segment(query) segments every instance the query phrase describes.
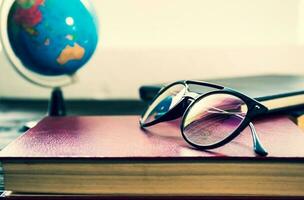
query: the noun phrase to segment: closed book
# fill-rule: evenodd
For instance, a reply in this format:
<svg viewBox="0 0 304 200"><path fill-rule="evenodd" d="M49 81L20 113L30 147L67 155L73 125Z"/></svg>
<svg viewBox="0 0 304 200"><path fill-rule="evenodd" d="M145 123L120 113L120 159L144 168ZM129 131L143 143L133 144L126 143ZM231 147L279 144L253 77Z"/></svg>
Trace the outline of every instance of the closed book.
<svg viewBox="0 0 304 200"><path fill-rule="evenodd" d="M107 116L89 117L82 116L78 117L46 117L33 128L15 140L0 152L0 160L3 164L5 189L17 194L68 194L119 196L208 196L217 196L292 197L304 197L304 133L286 116L275 116L259 119L254 122L260 138L263 144L269 153L267 157L259 157L253 151L250 131L247 129L231 142L219 148L206 151L201 151L191 147L182 139L178 126L179 120L157 125L146 131L139 128L138 116Z"/></svg>
<svg viewBox="0 0 304 200"><path fill-rule="evenodd" d="M286 112L290 113L295 111L299 112L300 108L303 114L304 106L304 76L290 75L258 75L256 76L250 76L236 77L213 79L207 79L202 81L210 82L234 89L251 97L272 108L278 107L280 109L272 109L272 111L279 111ZM150 102L165 84L153 84L149 85L144 85L140 87L139 92L140 96L143 101ZM190 85L189 87L191 91L194 91L202 94L208 92L208 88L204 87L199 87L194 85Z"/></svg>
<svg viewBox="0 0 304 200"><path fill-rule="evenodd" d="M303 130L304 130L304 115L302 115L298 117L296 121L299 127Z"/></svg>

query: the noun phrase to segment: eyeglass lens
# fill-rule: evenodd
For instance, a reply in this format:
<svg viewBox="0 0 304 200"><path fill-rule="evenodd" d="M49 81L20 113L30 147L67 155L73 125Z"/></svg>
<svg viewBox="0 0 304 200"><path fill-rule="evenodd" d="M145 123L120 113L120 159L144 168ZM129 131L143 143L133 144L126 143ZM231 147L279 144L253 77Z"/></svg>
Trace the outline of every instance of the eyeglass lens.
<svg viewBox="0 0 304 200"><path fill-rule="evenodd" d="M159 95L152 103L147 110L143 116L141 120L143 124L149 123L155 120L164 115L180 102L184 95L186 91L186 87L182 84L175 84L168 88Z"/></svg>
<svg viewBox="0 0 304 200"><path fill-rule="evenodd" d="M233 95L220 93L216 94L209 95L198 100L191 107L185 116L183 126L183 132L185 137L191 142L197 145L203 146L207 146L216 144L222 141L232 134L242 123L247 113L248 108L244 101Z"/></svg>

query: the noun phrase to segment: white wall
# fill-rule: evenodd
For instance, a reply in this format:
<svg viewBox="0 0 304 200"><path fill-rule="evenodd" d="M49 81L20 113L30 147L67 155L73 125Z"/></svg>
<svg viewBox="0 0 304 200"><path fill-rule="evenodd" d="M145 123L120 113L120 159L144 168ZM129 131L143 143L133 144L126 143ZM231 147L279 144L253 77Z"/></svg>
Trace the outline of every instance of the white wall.
<svg viewBox="0 0 304 200"><path fill-rule="evenodd" d="M79 71L79 83L65 88L66 96L70 98L138 98L138 88L141 84L163 82L179 79L194 78L198 79L242 75L270 73L283 73L304 74L304 0L298 0L208 0L156 0L152 1L132 0L92 0L98 15L100 26L100 42L96 53L86 67ZM17 75L6 59L0 44L0 97L17 97L40 98L48 96L49 90L32 85Z"/></svg>

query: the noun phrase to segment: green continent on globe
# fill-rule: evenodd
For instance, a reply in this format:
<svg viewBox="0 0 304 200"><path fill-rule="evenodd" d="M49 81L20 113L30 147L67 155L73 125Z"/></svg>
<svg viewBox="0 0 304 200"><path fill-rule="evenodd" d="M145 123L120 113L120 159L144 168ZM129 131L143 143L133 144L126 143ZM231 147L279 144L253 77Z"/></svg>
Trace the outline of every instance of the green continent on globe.
<svg viewBox="0 0 304 200"><path fill-rule="evenodd" d="M87 3L82 3L87 0L71 0L67 1L59 0L16 0L10 10L8 21L8 33L10 42L15 54L21 61L24 66L33 72L43 75L48 75L52 76L59 75L70 75L74 73L80 68L89 60L96 48L98 39L96 20L90 8L86 7Z"/></svg>
<svg viewBox="0 0 304 200"><path fill-rule="evenodd" d="M17 3L24 9L29 9L30 8L36 3L35 0L17 0Z"/></svg>

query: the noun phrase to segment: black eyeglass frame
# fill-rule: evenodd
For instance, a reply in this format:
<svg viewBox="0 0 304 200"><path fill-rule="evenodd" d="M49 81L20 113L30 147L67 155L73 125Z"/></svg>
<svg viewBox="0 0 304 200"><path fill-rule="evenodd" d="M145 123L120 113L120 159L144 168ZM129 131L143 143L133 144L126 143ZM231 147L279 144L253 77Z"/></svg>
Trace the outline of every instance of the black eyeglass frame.
<svg viewBox="0 0 304 200"><path fill-rule="evenodd" d="M189 80L185 80L181 81L177 81L168 85L160 90L158 94L154 98L151 102L153 102L169 88L175 85L181 84L185 86L185 91L184 95L175 106L171 108L168 112L156 119L152 121L147 123L143 123L142 118L148 110L149 106L145 111L141 117L140 122L141 129L147 127L157 124L161 122L173 120L182 116L182 121L180 127L182 135L186 142L195 147L202 150L211 149L217 148L224 145L228 143L238 136L251 122L255 117L262 115L267 113L269 109L265 106L256 100L249 97L237 91L230 88L219 85L206 82ZM192 142L186 137L184 133L184 129L185 117L191 109L195 103L208 96L215 94L228 94L237 97L243 101L246 105L248 109L246 114L244 118L238 128L232 132L229 136L222 140L214 144L210 145L199 145ZM215 89L213 91L202 94L195 92L189 90L188 84L198 85ZM188 94L197 94L196 98Z"/></svg>

